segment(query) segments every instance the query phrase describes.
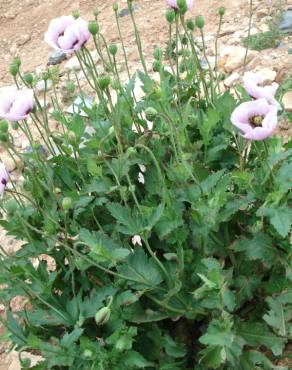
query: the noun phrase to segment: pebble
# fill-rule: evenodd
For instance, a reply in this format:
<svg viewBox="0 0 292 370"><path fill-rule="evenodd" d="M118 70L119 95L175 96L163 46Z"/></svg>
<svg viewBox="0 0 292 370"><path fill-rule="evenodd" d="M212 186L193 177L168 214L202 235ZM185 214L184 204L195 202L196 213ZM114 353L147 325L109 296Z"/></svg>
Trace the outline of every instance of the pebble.
<svg viewBox="0 0 292 370"><path fill-rule="evenodd" d="M48 80L47 79L46 84L44 80L39 80L41 81L38 81L35 87L36 87L37 92L39 92L40 93L45 91L46 90L51 90L49 89L53 86L53 82L52 80Z"/></svg>
<svg viewBox="0 0 292 370"><path fill-rule="evenodd" d="M283 13L282 17L279 24L278 25L278 29L283 32L288 33L292 33L292 9L288 9L287 11Z"/></svg>
<svg viewBox="0 0 292 370"><path fill-rule="evenodd" d="M230 73L239 68L243 66L246 53L246 48L239 46L232 46L230 47L225 47L223 58L219 60L219 65L223 66L226 72ZM251 50L248 51L246 62L248 63L254 58L255 58L258 53L258 52Z"/></svg>
<svg viewBox="0 0 292 370"><path fill-rule="evenodd" d="M67 59L67 55L61 51L59 50L55 50L57 51L53 51L49 58L47 65L49 66L51 65L55 65L59 64L63 61Z"/></svg>
<svg viewBox="0 0 292 370"><path fill-rule="evenodd" d="M240 76L238 72L234 72L236 73L231 74L229 77L224 80L224 85L228 87L230 87L234 85L239 80Z"/></svg>
<svg viewBox="0 0 292 370"><path fill-rule="evenodd" d="M122 8L124 9L120 9L122 10L118 12L118 17L122 18L123 17L130 15L129 9L127 8ZM134 4L133 9L133 11L135 11L139 10L139 8L138 4Z"/></svg>
<svg viewBox="0 0 292 370"><path fill-rule="evenodd" d="M257 74L259 74L263 79L263 84L270 84L275 81L277 74L277 72L271 69L267 68L257 69Z"/></svg>
<svg viewBox="0 0 292 370"><path fill-rule="evenodd" d="M282 99L283 104L286 111L292 112L292 91L289 91L285 93Z"/></svg>

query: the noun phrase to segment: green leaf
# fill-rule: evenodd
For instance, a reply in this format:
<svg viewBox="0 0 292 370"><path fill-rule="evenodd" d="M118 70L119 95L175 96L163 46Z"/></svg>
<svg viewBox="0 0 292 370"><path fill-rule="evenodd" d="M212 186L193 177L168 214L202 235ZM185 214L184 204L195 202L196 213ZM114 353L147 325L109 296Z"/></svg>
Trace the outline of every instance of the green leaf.
<svg viewBox="0 0 292 370"><path fill-rule="evenodd" d="M203 139L204 145L206 146L209 144L210 140L210 135L211 131L215 128L220 119L220 115L218 111L212 108L209 108L206 115L202 125L198 126Z"/></svg>
<svg viewBox="0 0 292 370"><path fill-rule="evenodd" d="M125 364L126 365L132 367L140 368L151 367L155 365L153 363L146 360L142 355L135 351L129 351L123 356L123 360Z"/></svg>
<svg viewBox="0 0 292 370"><path fill-rule="evenodd" d="M63 337L60 342L61 345L66 348L70 348L73 344L77 342L77 341L83 333L84 329L79 328L75 328L70 334L68 333L66 333Z"/></svg>
<svg viewBox="0 0 292 370"><path fill-rule="evenodd" d="M149 288L154 287L161 283L163 280L161 273L155 262L152 258L148 258L142 249L143 248L135 248L135 250L127 259L127 263L117 267L119 272L119 273L125 276L129 279L129 284L133 286L134 288L139 289L147 287Z"/></svg>
<svg viewBox="0 0 292 370"><path fill-rule="evenodd" d="M143 227L140 219L136 217L136 218L132 217L132 216L129 210L118 203L111 203L107 205L107 208L110 212L113 217L117 220L120 225L119 226L119 231L127 235L137 235L141 234Z"/></svg>
<svg viewBox="0 0 292 370"><path fill-rule="evenodd" d="M252 346L256 347L265 346L270 349L271 349L275 356L278 356L282 354L286 339L278 337L269 331L268 327L264 324L257 322L238 322L235 327L236 331L236 334L243 338L248 346Z"/></svg>
<svg viewBox="0 0 292 370"><path fill-rule="evenodd" d="M170 336L166 335L164 338L164 345L166 353L171 357L176 358L181 358L186 356L186 350L183 344L176 343Z"/></svg>
<svg viewBox="0 0 292 370"><path fill-rule="evenodd" d="M257 213L257 215L261 216L265 216L269 217L270 222L280 235L284 238L287 236L291 229L292 221L292 209L286 206L281 206L283 207L273 208L261 208Z"/></svg>
<svg viewBox="0 0 292 370"><path fill-rule="evenodd" d="M124 248L120 248L114 241L101 232L92 233L86 229L81 229L79 236L80 240L89 247L91 248L91 253L94 257L96 259L100 261L109 261L115 263L124 259L129 255L130 251Z"/></svg>
<svg viewBox="0 0 292 370"><path fill-rule="evenodd" d="M234 243L231 247L235 252L243 252L249 260L264 260L267 264L272 265L276 263L278 253L277 249L273 245L272 240L268 236L261 233L257 233L253 239L243 239L238 241Z"/></svg>
<svg viewBox="0 0 292 370"><path fill-rule="evenodd" d="M221 346L211 346L204 349L200 352L201 357L199 363L203 363L205 364L209 367L213 369L218 369L225 360L224 351Z"/></svg>
<svg viewBox="0 0 292 370"><path fill-rule="evenodd" d="M283 304L280 299L281 298L273 299L272 297L268 297L266 300L270 308L270 309L267 314L264 315L263 318L269 326L271 326L279 335L284 337L287 335L286 322L290 322L292 318L292 310L288 313L285 312L285 308Z"/></svg>

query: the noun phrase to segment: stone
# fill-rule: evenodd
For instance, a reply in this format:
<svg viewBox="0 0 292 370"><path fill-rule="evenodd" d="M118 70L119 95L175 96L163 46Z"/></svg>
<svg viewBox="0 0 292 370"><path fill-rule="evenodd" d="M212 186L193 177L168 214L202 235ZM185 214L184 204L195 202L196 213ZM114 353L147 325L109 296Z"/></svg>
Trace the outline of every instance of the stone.
<svg viewBox="0 0 292 370"><path fill-rule="evenodd" d="M94 101L94 100L92 97L88 96L85 95L82 99L79 95L74 101L73 104L66 109L66 113L73 114L71 115L78 114L84 117L88 117L87 113L84 110L84 108L91 109L93 105Z"/></svg>
<svg viewBox="0 0 292 370"><path fill-rule="evenodd" d="M4 164L6 169L9 173L14 171L17 168L22 169L23 167L23 163L19 157L14 157L14 161L7 153L2 153L1 156L1 160Z"/></svg>
<svg viewBox="0 0 292 370"><path fill-rule="evenodd" d="M45 91L46 90L50 90L53 85L53 81L52 80L48 80L47 79L46 84L44 80L39 80L41 81L38 81L35 87L36 87L37 92L39 92L40 93Z"/></svg>
<svg viewBox="0 0 292 370"><path fill-rule="evenodd" d="M219 62L219 65L223 65L226 72L230 73L244 65L244 63L246 52L246 48L239 46L231 46L233 47L226 48L225 54L225 58ZM247 55L246 62L247 63L248 63L254 58L255 58L258 53L258 52L251 50L249 50Z"/></svg>
<svg viewBox="0 0 292 370"><path fill-rule="evenodd" d="M277 72L271 69L267 68L263 68L256 71L263 79L263 84L270 84L275 81L277 74Z"/></svg>
<svg viewBox="0 0 292 370"><path fill-rule="evenodd" d="M65 63L64 68L65 70L70 71L75 70L77 71L81 70L81 67L79 62L76 56L71 58Z"/></svg>
<svg viewBox="0 0 292 370"><path fill-rule="evenodd" d="M284 12L280 21L278 25L278 29L283 32L288 33L292 33L292 9L288 9L288 10Z"/></svg>
<svg viewBox="0 0 292 370"><path fill-rule="evenodd" d="M231 87L232 86L239 80L240 76L238 72L236 72L232 74L224 80L224 85L228 87Z"/></svg>
<svg viewBox="0 0 292 370"><path fill-rule="evenodd" d="M282 99L282 102L286 111L292 112L292 91L289 91L285 93Z"/></svg>
<svg viewBox="0 0 292 370"><path fill-rule="evenodd" d="M63 61L67 59L67 55L61 51L60 50L56 50L54 51L53 51L49 58L47 65L49 66L51 65L55 65L59 64Z"/></svg>
<svg viewBox="0 0 292 370"><path fill-rule="evenodd" d="M125 8L121 9L118 13L118 17L122 18L123 17L128 16L130 13L128 8ZM139 10L139 8L138 4L134 4L133 9L133 11L135 11Z"/></svg>

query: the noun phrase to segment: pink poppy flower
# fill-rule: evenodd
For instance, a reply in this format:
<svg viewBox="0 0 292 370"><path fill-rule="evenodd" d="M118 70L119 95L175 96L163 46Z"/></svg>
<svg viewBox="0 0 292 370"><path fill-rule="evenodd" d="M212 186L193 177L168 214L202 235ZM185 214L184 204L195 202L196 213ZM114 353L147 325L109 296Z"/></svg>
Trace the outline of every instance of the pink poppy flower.
<svg viewBox="0 0 292 370"><path fill-rule="evenodd" d="M4 164L2 163L0 163L0 193L1 195L4 191L7 184L9 180L9 176L7 172Z"/></svg>
<svg viewBox="0 0 292 370"><path fill-rule="evenodd" d="M167 5L172 8L174 9L178 9L177 0L167 0ZM188 10L192 10L192 8L194 4L194 0L186 0L187 5L188 9Z"/></svg>
<svg viewBox="0 0 292 370"><path fill-rule="evenodd" d="M243 133L243 137L249 140L253 140L257 141L266 139L268 137L272 136L277 126L278 121L277 116L278 107L274 105L269 105L264 97L260 99L243 103L236 108L233 112L231 116L231 123L235 126Z"/></svg>
<svg viewBox="0 0 292 370"><path fill-rule="evenodd" d="M81 18L76 19L71 16L61 16L63 17L56 18L51 21L49 25L48 30L45 34L44 38L46 42L56 50L60 50L65 53L70 54L81 49L83 45L87 42L90 37L90 33L88 29L88 22Z"/></svg>
<svg viewBox="0 0 292 370"><path fill-rule="evenodd" d="M263 82L263 78L259 75L255 73L251 72L246 72L243 77L243 85L248 94L252 97L256 99L264 98L268 101L267 102L273 105L280 107L280 105L275 98L275 95L279 86L276 82L271 85L263 86L261 86Z"/></svg>
<svg viewBox="0 0 292 370"><path fill-rule="evenodd" d="M34 97L33 90L29 89L24 90L17 90L6 95L1 98L0 103L0 117L9 121L17 121L22 120L27 118L29 114L33 109L34 105Z"/></svg>

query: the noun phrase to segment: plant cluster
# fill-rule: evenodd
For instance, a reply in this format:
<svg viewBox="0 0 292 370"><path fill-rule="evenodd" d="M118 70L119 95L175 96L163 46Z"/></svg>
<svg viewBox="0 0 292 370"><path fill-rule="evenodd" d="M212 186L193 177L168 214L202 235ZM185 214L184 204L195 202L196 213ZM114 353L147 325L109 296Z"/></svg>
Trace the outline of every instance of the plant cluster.
<svg viewBox="0 0 292 370"><path fill-rule="evenodd" d="M58 18L51 22L44 39L55 48L77 56L88 85L96 95L96 102L90 107L83 103L74 115L64 113L54 89L51 95L45 90L44 101L51 99L53 110L50 114L35 92L37 76L22 72L20 59L15 59L9 68L18 89L0 102L0 139L13 159L22 161L24 182L20 188L11 180L3 165L0 169L0 190L3 194L0 223L10 235L24 243L12 256L0 247L0 298L6 308L6 317L0 319L8 330L9 338L19 353L22 369L118 370L143 368L151 370L210 369L234 370L275 369L292 334L291 249L292 200L291 195L292 143L275 136L282 107L275 97L278 85L264 86L259 76L249 72L244 77L244 85L237 87L234 95L220 90L221 76L217 67L204 69L193 33L200 34L204 46L204 18L187 19L187 10L193 6L193 1L169 0L166 21L169 28L168 56L159 47L154 50L153 68L159 79L147 70L140 35L135 22L132 0L127 1L132 20L142 69L131 75L125 45L120 29L117 4L113 8L122 46L107 43L99 28L98 13L89 24L77 15ZM22 130L30 143L30 150L18 152L13 144L13 130ZM103 71L99 70L86 44L91 37L103 65ZM68 80L67 89L85 99L77 73L75 82ZM43 360L33 367L22 355L23 351L40 354ZM123 57L129 76L127 83L122 82L116 64ZM138 101L135 95L135 82L141 80L144 97ZM11 309L15 297L23 297L22 308L16 312ZM52 132L50 118L60 123L60 132ZM49 69L42 77L46 85L52 76ZM218 14L220 29L225 9L220 7ZM38 129L39 139L31 134L31 125Z"/></svg>

